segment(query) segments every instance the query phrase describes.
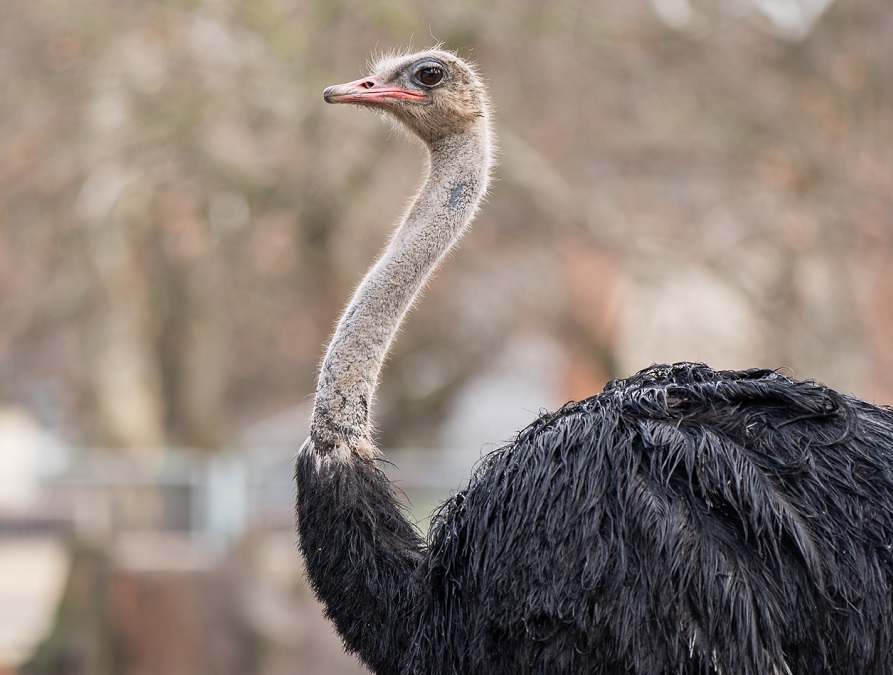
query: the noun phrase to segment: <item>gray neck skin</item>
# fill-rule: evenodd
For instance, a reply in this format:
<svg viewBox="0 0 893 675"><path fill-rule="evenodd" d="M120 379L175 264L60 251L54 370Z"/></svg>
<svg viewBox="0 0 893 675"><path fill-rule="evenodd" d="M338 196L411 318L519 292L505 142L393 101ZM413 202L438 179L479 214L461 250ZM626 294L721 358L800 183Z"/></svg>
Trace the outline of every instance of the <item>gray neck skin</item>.
<svg viewBox="0 0 893 675"><path fill-rule="evenodd" d="M320 455L342 455L354 451L362 456L375 457L371 435L370 409L383 361L402 319L431 274L468 226L487 187L490 166L490 142L487 117L481 117L464 133L431 143L427 176L417 196L382 256L365 276L341 318L321 365L311 424L311 442Z"/></svg>

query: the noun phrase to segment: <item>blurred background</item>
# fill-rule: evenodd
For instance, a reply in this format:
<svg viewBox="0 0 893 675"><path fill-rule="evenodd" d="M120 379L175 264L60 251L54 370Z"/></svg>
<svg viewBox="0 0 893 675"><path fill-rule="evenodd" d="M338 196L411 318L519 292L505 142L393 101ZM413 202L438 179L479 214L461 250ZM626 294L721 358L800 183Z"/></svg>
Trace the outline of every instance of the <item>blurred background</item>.
<svg viewBox="0 0 893 675"><path fill-rule="evenodd" d="M491 87L502 153L488 205L413 312L387 365L374 416L395 477L423 530L432 506L458 488L482 454L508 440L540 410L594 394L609 380L661 361L700 360L720 368L776 367L877 403L893 403L893 11L888 0L551 0L404 2L396 0L92 0L4 0L0 13L0 673L185 675L365 672L341 649L307 588L294 542L291 464L305 431L316 366L342 304L383 243L419 178L422 154L369 112L323 104L322 88L359 77L371 52L440 42L479 64Z"/></svg>

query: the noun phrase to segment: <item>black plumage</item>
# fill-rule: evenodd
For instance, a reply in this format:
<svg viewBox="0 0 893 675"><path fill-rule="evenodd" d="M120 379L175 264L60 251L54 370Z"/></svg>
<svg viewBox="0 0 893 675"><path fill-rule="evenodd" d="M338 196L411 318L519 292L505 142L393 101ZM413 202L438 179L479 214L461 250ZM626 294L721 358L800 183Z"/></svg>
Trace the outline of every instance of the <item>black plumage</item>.
<svg viewBox="0 0 893 675"><path fill-rule="evenodd" d="M484 457L467 486L435 513L427 543L408 523L388 481L371 458L346 462L302 452L297 460L300 541L312 582L349 648L380 673L634 673L851 674L893 671L893 411L770 370L714 371L700 363L653 367L607 385L602 393L538 418L513 443Z"/></svg>

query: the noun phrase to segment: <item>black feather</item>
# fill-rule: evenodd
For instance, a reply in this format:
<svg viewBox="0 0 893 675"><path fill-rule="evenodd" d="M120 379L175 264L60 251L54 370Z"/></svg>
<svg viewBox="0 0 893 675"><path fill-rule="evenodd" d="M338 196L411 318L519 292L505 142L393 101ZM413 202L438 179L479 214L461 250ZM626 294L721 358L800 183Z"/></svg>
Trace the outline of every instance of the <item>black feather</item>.
<svg viewBox="0 0 893 675"><path fill-rule="evenodd" d="M893 410L848 397L813 382L795 381L771 370L714 371L699 363L654 367L607 385L602 393L538 418L511 444L484 457L467 488L442 505L434 517L426 546L403 515L390 485L372 462L359 458L322 471L312 452L299 454L297 469L300 537L311 580L348 647L379 673L631 673L852 674L893 672Z"/></svg>

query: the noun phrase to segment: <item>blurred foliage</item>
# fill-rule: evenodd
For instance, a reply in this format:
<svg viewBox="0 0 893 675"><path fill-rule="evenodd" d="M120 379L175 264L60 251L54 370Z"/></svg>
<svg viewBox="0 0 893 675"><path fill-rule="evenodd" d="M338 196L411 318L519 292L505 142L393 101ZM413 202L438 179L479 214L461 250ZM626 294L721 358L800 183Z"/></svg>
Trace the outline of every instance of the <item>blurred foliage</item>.
<svg viewBox="0 0 893 675"><path fill-rule="evenodd" d="M486 366L513 333L544 332L560 339L567 356L565 398L592 394L606 379L666 358L704 359L719 367L782 366L868 398L893 401L893 278L888 271L893 254L893 16L886 0L833 4L802 39L785 39L744 2L433 2L298 0L112 1L6 0L0 17L0 397L27 405L46 423L88 442L139 448L173 442L211 448L227 443L244 422L309 399L319 356L342 303L386 237L421 171L418 153L370 115L324 106L322 87L356 77L371 51L440 41L479 62L492 88L502 149L501 165L489 204L463 248L444 269L405 330L384 379L379 418L384 444L432 443L432 428L463 381Z"/></svg>

